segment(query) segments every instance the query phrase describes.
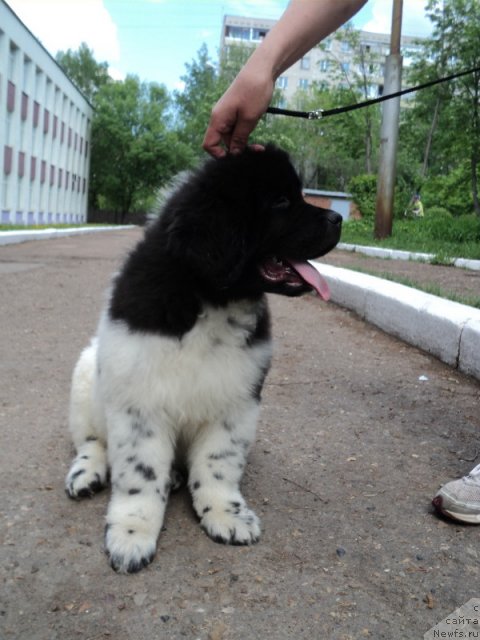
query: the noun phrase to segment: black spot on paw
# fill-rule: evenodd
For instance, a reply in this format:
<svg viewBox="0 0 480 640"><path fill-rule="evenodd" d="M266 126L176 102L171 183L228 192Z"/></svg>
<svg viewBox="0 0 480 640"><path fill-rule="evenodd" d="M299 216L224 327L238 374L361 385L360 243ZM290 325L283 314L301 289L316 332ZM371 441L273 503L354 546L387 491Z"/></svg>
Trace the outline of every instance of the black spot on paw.
<svg viewBox="0 0 480 640"><path fill-rule="evenodd" d="M212 510L212 507L211 506L207 506L203 509L202 513L205 514Z"/></svg>
<svg viewBox="0 0 480 640"><path fill-rule="evenodd" d="M220 473L216 472L213 474L213 478L220 481L223 480L224 480L224 475Z"/></svg>
<svg viewBox="0 0 480 640"><path fill-rule="evenodd" d="M136 488L132 488L128 490L128 495L135 495L141 493L141 489Z"/></svg>
<svg viewBox="0 0 480 640"><path fill-rule="evenodd" d="M192 486L193 491L194 490L198 490L201 486L201 483L199 481L195 481Z"/></svg>

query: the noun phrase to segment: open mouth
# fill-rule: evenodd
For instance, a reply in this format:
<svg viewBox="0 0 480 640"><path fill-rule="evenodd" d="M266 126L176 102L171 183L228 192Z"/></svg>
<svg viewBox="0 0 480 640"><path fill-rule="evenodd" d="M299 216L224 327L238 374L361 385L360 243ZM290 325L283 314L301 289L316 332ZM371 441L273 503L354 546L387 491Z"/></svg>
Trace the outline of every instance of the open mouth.
<svg viewBox="0 0 480 640"><path fill-rule="evenodd" d="M298 261L282 259L273 257L264 261L260 266L260 272L265 281L271 284L281 284L293 288L301 288L306 285L310 288L316 291L321 298L326 301L330 299L330 290L326 281L314 267L308 261Z"/></svg>

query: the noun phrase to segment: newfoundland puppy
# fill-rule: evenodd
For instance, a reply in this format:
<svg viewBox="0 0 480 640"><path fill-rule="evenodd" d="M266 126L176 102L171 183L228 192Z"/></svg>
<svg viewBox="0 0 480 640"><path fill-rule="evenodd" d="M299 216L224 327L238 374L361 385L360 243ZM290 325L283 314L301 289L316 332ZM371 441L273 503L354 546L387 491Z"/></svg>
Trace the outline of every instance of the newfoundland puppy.
<svg viewBox="0 0 480 640"><path fill-rule="evenodd" d="M105 547L111 566L119 572L136 572L152 561L170 490L178 483L178 464L186 471L194 508L204 530L214 541L244 546L256 542L260 535L259 518L246 504L239 487L249 449L254 439L262 386L271 362L271 346L269 312L265 292L296 296L315 289L324 298L328 298L328 285L307 261L329 252L339 240L342 219L337 213L308 205L302 197L301 182L285 152L269 144L263 152L247 149L243 153L207 161L170 195L158 220L148 230L114 279L109 301L101 317L96 336L81 355L73 373L69 425L77 453L66 479L66 491L71 498L89 497L104 487L110 474L112 490L105 532Z"/></svg>

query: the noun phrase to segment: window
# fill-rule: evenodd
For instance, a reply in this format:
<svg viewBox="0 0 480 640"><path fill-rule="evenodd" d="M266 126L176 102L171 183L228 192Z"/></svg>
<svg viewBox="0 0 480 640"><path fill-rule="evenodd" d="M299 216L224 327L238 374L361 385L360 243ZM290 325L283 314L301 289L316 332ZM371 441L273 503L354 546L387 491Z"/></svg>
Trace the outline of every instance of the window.
<svg viewBox="0 0 480 640"><path fill-rule="evenodd" d="M259 40L263 40L267 34L268 33L268 29L264 29L254 28L253 31L252 39L257 41Z"/></svg>
<svg viewBox="0 0 480 640"><path fill-rule="evenodd" d="M321 60L319 65L321 73L322 72L327 72L329 69L330 65L330 61L326 59L322 60Z"/></svg>
<svg viewBox="0 0 480 640"><path fill-rule="evenodd" d="M34 100L33 113L33 126L35 129L38 125L39 119L40 106L39 102L35 101Z"/></svg>
<svg viewBox="0 0 480 640"><path fill-rule="evenodd" d="M12 167L13 149L11 146L5 145L4 150L4 171L5 175L9 175L11 172Z"/></svg>
<svg viewBox="0 0 480 640"><path fill-rule="evenodd" d="M281 89L286 89L288 85L288 77L284 76L280 76L277 80L276 82L276 86Z"/></svg>
<svg viewBox="0 0 480 640"><path fill-rule="evenodd" d="M307 79L301 78L303 79L299 79L298 86L299 88L303 90L307 90L309 85L309 83L308 79Z"/></svg>
<svg viewBox="0 0 480 640"><path fill-rule="evenodd" d="M348 73L350 66L351 65L347 62L342 62L341 65L341 69L343 73Z"/></svg>
<svg viewBox="0 0 480 640"><path fill-rule="evenodd" d="M245 27L231 26L226 26L226 37L237 39L246 40L250 40L250 28Z"/></svg>
<svg viewBox="0 0 480 640"><path fill-rule="evenodd" d="M36 174L36 157L32 156L30 162L30 180L33 181L35 180Z"/></svg>
<svg viewBox="0 0 480 640"><path fill-rule="evenodd" d="M28 115L28 95L24 92L22 92L21 109L21 118L24 122L27 119Z"/></svg>
<svg viewBox="0 0 480 640"><path fill-rule="evenodd" d="M18 155L18 176L22 179L25 173L25 152L20 151Z"/></svg>
<svg viewBox="0 0 480 640"><path fill-rule="evenodd" d="M310 58L308 57L303 57L300 62L300 68L303 70L309 70L310 68Z"/></svg>
<svg viewBox="0 0 480 640"><path fill-rule="evenodd" d="M45 134L47 134L49 129L49 117L50 115L48 109L45 109L44 112L43 132Z"/></svg>
<svg viewBox="0 0 480 640"><path fill-rule="evenodd" d="M9 112L13 112L15 107L15 92L16 88L14 83L13 82L9 80L8 82L7 91L7 109Z"/></svg>

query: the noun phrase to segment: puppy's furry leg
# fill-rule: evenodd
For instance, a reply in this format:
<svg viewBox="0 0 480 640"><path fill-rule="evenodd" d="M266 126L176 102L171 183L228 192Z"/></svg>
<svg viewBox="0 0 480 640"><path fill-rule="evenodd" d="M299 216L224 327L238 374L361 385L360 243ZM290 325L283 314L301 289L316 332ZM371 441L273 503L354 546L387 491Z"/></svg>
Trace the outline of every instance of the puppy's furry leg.
<svg viewBox="0 0 480 640"><path fill-rule="evenodd" d="M66 491L70 498L90 497L105 486L108 475L104 425L100 413L95 407L93 392L94 385L97 374L97 344L95 338L90 345L83 351L75 367L72 378L69 415L69 428L76 450L77 454L66 477Z"/></svg>
<svg viewBox="0 0 480 640"><path fill-rule="evenodd" d="M251 544L258 541L260 534L260 523L255 513L247 507L239 488L240 481L244 470L247 455L254 438L259 405L252 405L235 420L225 420L219 424L211 425L194 443L190 452L190 465L189 484L195 510L201 522L201 526L211 538L217 542L240 545Z"/></svg>
<svg viewBox="0 0 480 640"><path fill-rule="evenodd" d="M168 433L160 429L157 423L152 423L136 409L131 408L124 412L109 413L109 455L111 463L112 495L108 509L105 533L105 549L112 567L117 571L125 573L137 572L152 561L155 552L157 540L163 522L166 504L171 485L170 473L174 454L172 443Z"/></svg>

